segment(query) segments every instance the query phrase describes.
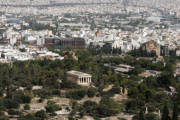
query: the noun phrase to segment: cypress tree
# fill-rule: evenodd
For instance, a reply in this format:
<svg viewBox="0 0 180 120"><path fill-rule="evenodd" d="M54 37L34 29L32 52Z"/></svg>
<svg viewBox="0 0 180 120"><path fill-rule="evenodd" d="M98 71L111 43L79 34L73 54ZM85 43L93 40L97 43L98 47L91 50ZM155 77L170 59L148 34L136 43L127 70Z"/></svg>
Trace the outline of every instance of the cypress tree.
<svg viewBox="0 0 180 120"><path fill-rule="evenodd" d="M170 120L169 114L169 110L167 104L164 105L166 106L164 106L161 120Z"/></svg>
<svg viewBox="0 0 180 120"><path fill-rule="evenodd" d="M173 113L172 120L178 120L178 107L177 103L175 103L173 109Z"/></svg>
<svg viewBox="0 0 180 120"><path fill-rule="evenodd" d="M142 110L140 110L139 115L139 120L145 120L144 113Z"/></svg>

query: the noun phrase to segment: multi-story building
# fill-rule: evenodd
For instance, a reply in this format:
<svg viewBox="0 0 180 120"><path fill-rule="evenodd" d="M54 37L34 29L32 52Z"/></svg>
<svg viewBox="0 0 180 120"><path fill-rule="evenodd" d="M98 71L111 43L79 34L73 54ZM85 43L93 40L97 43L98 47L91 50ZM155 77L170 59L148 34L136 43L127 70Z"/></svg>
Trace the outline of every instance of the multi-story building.
<svg viewBox="0 0 180 120"><path fill-rule="evenodd" d="M0 35L0 44L8 44L9 43L9 39L6 38L2 35Z"/></svg>
<svg viewBox="0 0 180 120"><path fill-rule="evenodd" d="M164 56L169 56L169 48L167 44L163 46L161 46L161 55Z"/></svg>
<svg viewBox="0 0 180 120"><path fill-rule="evenodd" d="M85 40L82 38L60 38L56 37L58 38L45 38L45 46L57 46L61 47L74 48L85 48Z"/></svg>

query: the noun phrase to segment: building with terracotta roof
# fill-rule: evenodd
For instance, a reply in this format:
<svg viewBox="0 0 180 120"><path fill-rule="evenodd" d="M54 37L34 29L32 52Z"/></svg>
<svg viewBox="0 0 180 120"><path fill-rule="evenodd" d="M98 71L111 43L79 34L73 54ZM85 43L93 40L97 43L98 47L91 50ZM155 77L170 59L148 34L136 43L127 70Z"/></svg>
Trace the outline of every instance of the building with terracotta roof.
<svg viewBox="0 0 180 120"><path fill-rule="evenodd" d="M139 74L140 77L142 77L146 78L151 76L156 77L160 75L162 73L160 71L148 70L147 70L144 72Z"/></svg>
<svg viewBox="0 0 180 120"><path fill-rule="evenodd" d="M156 42L152 40L149 41L143 44L142 48L148 52L155 52L157 56L160 56L160 45Z"/></svg>

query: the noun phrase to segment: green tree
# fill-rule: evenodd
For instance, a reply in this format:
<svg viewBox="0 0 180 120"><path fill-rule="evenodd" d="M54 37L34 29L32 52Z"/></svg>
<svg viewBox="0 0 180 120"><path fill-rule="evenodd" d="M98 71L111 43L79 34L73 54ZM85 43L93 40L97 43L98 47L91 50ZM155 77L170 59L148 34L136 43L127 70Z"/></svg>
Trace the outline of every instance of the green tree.
<svg viewBox="0 0 180 120"><path fill-rule="evenodd" d="M3 105L7 108L9 109L13 108L17 108L15 109L19 108L19 103L16 101L9 99L4 99L3 101Z"/></svg>
<svg viewBox="0 0 180 120"><path fill-rule="evenodd" d="M41 111L36 112L35 117L36 117L41 120L45 120L47 117L46 112L43 110L39 110Z"/></svg>
<svg viewBox="0 0 180 120"><path fill-rule="evenodd" d="M101 116L110 116L115 115L121 111L122 111L122 106L114 101L108 97L103 97L105 98L101 98L103 99L101 100L99 105L97 109L98 110L98 114Z"/></svg>
<svg viewBox="0 0 180 120"><path fill-rule="evenodd" d="M13 100L14 100L20 103L30 103L31 101L31 97L29 96L23 94L25 93L21 92L16 92L18 93L14 93Z"/></svg>
<svg viewBox="0 0 180 120"><path fill-rule="evenodd" d="M128 96L133 97L131 98L136 98L138 96L139 92L139 91L136 87L132 87L128 89Z"/></svg>
<svg viewBox="0 0 180 120"><path fill-rule="evenodd" d="M24 110L30 110L30 106L27 104L24 105Z"/></svg>
<svg viewBox="0 0 180 120"><path fill-rule="evenodd" d="M79 89L79 90L70 91L66 93L66 97L78 100L81 100L84 96L85 98L85 96L87 93L87 91L83 89Z"/></svg>
<svg viewBox="0 0 180 120"><path fill-rule="evenodd" d="M61 109L58 105L51 101L48 101L47 106L45 107L47 112L50 113L55 113L53 112L57 111Z"/></svg>
<svg viewBox="0 0 180 120"><path fill-rule="evenodd" d="M140 110L139 115L139 120L145 120L144 114L143 110Z"/></svg>
<svg viewBox="0 0 180 120"><path fill-rule="evenodd" d="M178 113L179 115L178 110L178 104L176 102L173 107L173 113L172 120L178 120Z"/></svg>
<svg viewBox="0 0 180 120"><path fill-rule="evenodd" d="M161 120L170 120L169 114L169 110L167 104L165 104L163 110L162 116Z"/></svg>
<svg viewBox="0 0 180 120"><path fill-rule="evenodd" d="M120 87L114 87L109 91L113 94L119 94L120 92Z"/></svg>
<svg viewBox="0 0 180 120"><path fill-rule="evenodd" d="M96 88L89 88L87 92L88 97L94 97L97 91Z"/></svg>
<svg viewBox="0 0 180 120"><path fill-rule="evenodd" d="M162 73L158 79L158 81L159 85L163 86L167 86L172 85L173 81L174 83L174 78L172 73L170 72L172 71L166 71L162 72Z"/></svg>
<svg viewBox="0 0 180 120"><path fill-rule="evenodd" d="M147 90L145 93L146 101L149 102L149 101L152 97L152 91L151 90Z"/></svg>
<svg viewBox="0 0 180 120"><path fill-rule="evenodd" d="M84 112L90 115L94 116L95 113L96 115L96 111L98 104L96 102L90 101L85 101L83 105L83 110L81 111L86 111Z"/></svg>

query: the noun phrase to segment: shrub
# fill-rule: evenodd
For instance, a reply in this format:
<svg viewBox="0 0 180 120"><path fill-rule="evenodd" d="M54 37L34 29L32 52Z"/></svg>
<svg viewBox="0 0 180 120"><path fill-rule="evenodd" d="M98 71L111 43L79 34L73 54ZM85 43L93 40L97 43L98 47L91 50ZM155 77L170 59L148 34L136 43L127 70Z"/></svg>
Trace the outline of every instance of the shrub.
<svg viewBox="0 0 180 120"><path fill-rule="evenodd" d="M57 111L61 109L58 105L51 101L48 101L47 106L45 107L47 112L50 113L55 113L53 112Z"/></svg>
<svg viewBox="0 0 180 120"><path fill-rule="evenodd" d="M53 89L52 92L53 95L60 95L60 91L57 89Z"/></svg>
<svg viewBox="0 0 180 120"><path fill-rule="evenodd" d="M123 107L124 106L120 106L122 105L117 103L111 99L107 97L103 97L105 98L101 98L103 99L101 100L99 105L97 109L100 116L105 117L115 115L121 111L122 111Z"/></svg>
<svg viewBox="0 0 180 120"><path fill-rule="evenodd" d="M83 110L80 110L90 115L94 115L96 110L98 106L99 105L95 102L91 101L87 100L89 101L85 101L82 107L83 107Z"/></svg>
<svg viewBox="0 0 180 120"><path fill-rule="evenodd" d="M47 117L46 112L43 110L39 110L41 111L36 112L35 117L40 118L42 120L46 119Z"/></svg>
<svg viewBox="0 0 180 120"><path fill-rule="evenodd" d="M120 92L120 87L114 87L109 91L113 94L119 94Z"/></svg>
<svg viewBox="0 0 180 120"><path fill-rule="evenodd" d="M69 98L72 98L77 100L81 100L86 94L87 93L86 90L77 90L73 91L67 92L66 96Z"/></svg>
<svg viewBox="0 0 180 120"><path fill-rule="evenodd" d="M118 120L127 120L124 118L118 118Z"/></svg>
<svg viewBox="0 0 180 120"><path fill-rule="evenodd" d="M8 114L11 115L19 115L20 113L21 112L11 109L9 111L8 109Z"/></svg>
<svg viewBox="0 0 180 120"><path fill-rule="evenodd" d="M23 94L24 93L16 93L14 96L14 100L18 102L19 103L30 103L31 101L31 97Z"/></svg>
<svg viewBox="0 0 180 120"><path fill-rule="evenodd" d="M64 81L63 82L61 85L62 88L79 88L79 84L78 86L77 84L72 82L73 81L66 80Z"/></svg>
<svg viewBox="0 0 180 120"><path fill-rule="evenodd" d="M24 110L30 110L30 106L27 104L24 105Z"/></svg>
<svg viewBox="0 0 180 120"><path fill-rule="evenodd" d="M19 117L18 120L37 120L34 115L30 114L26 115L24 117L24 115Z"/></svg>

